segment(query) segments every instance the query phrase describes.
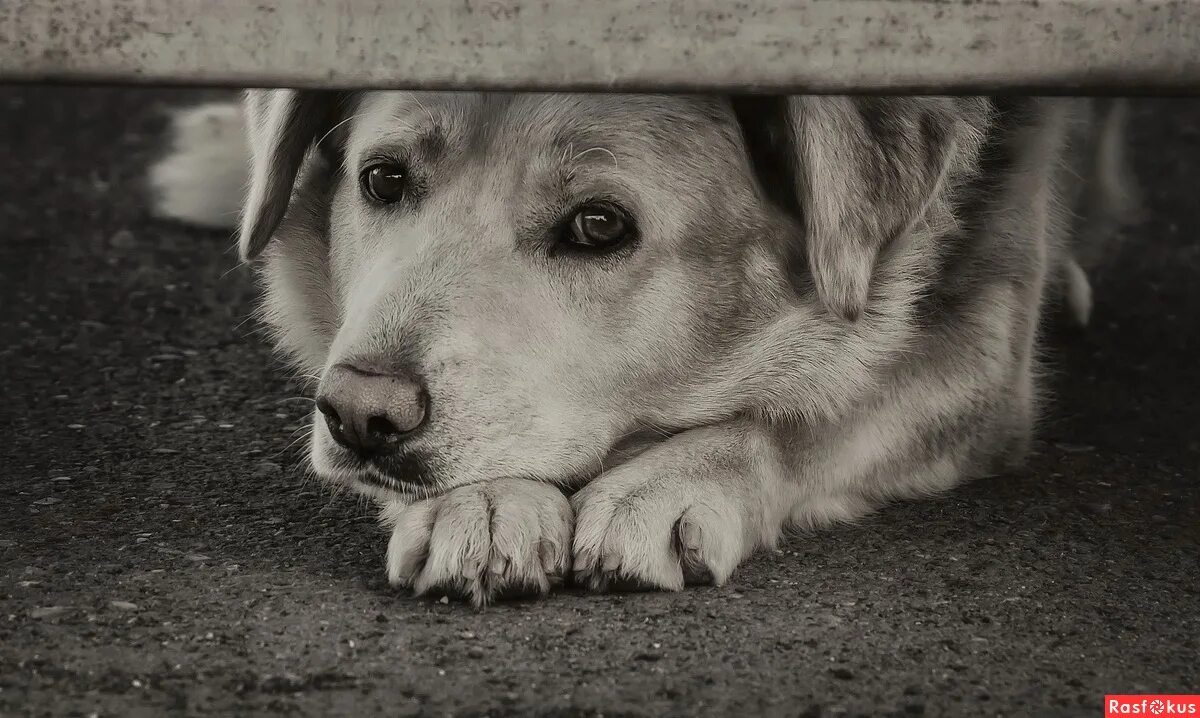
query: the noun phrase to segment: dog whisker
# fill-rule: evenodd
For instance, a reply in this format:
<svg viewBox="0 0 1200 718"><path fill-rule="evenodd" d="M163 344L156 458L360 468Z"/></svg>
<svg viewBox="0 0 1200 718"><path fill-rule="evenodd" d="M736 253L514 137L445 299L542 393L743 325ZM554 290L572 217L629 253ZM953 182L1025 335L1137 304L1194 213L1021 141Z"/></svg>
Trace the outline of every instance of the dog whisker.
<svg viewBox="0 0 1200 718"><path fill-rule="evenodd" d="M585 150L574 155L571 159L572 162L576 162L581 158L592 152L599 152L607 155L611 158L614 168L619 169L616 155L610 150L606 148L597 146Z"/></svg>
<svg viewBox="0 0 1200 718"><path fill-rule="evenodd" d="M437 123L433 114L425 104L415 94L412 97L415 103L426 113L431 124L431 126L436 127Z"/></svg>
<svg viewBox="0 0 1200 718"><path fill-rule="evenodd" d="M352 115L336 123L317 140L314 145L319 146L335 131L346 124L363 116L361 113L356 115Z"/></svg>

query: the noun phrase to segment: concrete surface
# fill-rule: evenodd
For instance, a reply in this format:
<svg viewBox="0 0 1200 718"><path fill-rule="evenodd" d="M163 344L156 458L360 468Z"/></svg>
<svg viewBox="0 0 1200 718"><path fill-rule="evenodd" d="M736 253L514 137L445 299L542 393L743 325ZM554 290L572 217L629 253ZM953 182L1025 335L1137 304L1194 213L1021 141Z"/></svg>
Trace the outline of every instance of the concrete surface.
<svg viewBox="0 0 1200 718"><path fill-rule="evenodd" d="M748 85L777 90L806 91L1033 88L1056 92L1076 86L1102 90L1200 92L1200 2L1193 0L786 0L606 0L597 3L574 0L192 0L27 0L0 4L0 80L83 81L252 86L574 89L743 89Z"/></svg>
<svg viewBox="0 0 1200 718"><path fill-rule="evenodd" d="M1056 397L1042 433L1043 445L1028 471L972 484L942 499L893 506L862 524L796 538L738 571L731 585L675 594L555 595L546 602L503 605L483 611L391 594L381 579L382 537L366 507L305 480L300 447L291 443L307 408L246 319L253 290L233 259L230 237L157 224L147 218L139 179L159 140L164 106L196 99L189 93L28 88L0 90L0 545L0 715L337 714L360 710L399 715L969 714L1095 716L1105 693L1200 691L1199 403L1200 309L1200 103L1154 100L1137 104L1136 157L1151 212L1098 283L1094 331L1055 338L1048 345Z"/></svg>

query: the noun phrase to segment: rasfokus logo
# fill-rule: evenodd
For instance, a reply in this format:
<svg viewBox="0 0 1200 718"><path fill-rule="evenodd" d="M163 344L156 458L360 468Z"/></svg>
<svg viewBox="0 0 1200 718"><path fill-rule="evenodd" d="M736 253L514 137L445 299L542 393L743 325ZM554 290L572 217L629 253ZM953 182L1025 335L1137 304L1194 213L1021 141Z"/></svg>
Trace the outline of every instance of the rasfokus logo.
<svg viewBox="0 0 1200 718"><path fill-rule="evenodd" d="M1200 718L1200 694L1194 695L1106 695L1104 704L1105 718L1111 718L1121 716L1161 716L1165 718L1172 716L1194 716Z"/></svg>

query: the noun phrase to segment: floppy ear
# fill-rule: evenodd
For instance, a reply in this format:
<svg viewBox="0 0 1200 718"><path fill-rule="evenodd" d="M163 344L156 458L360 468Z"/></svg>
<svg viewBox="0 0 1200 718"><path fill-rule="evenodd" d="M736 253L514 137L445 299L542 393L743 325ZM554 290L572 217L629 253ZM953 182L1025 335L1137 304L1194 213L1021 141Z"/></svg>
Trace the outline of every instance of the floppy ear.
<svg viewBox="0 0 1200 718"><path fill-rule="evenodd" d="M249 145L251 149L250 185L243 210L239 240L239 252L244 262L256 258L267 245L286 213L297 177L309 153L338 123L348 99L346 93L329 91L251 90L245 94L244 105Z"/></svg>
<svg viewBox="0 0 1200 718"><path fill-rule="evenodd" d="M757 173L775 169L763 183L775 201L803 218L805 259L821 302L833 313L853 322L858 319L867 306L877 254L886 244L908 232L924 216L928 207L944 190L946 176L973 166L990 118L990 103L984 98L794 96L783 98L734 101Z"/></svg>
<svg viewBox="0 0 1200 718"><path fill-rule="evenodd" d="M796 187L804 215L807 257L819 297L832 312L854 322L866 309L877 255L886 244L910 231L945 190L947 176L973 168L990 119L990 103L984 98L943 98L793 97L788 100L796 159Z"/></svg>

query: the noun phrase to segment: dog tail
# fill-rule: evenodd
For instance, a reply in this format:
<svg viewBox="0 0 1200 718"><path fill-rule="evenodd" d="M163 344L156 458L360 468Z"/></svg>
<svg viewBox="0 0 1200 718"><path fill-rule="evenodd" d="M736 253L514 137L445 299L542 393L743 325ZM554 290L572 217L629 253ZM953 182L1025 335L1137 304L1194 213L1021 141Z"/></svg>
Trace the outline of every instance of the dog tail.
<svg viewBox="0 0 1200 718"><path fill-rule="evenodd" d="M1129 102L1120 98L1100 98L1087 101L1090 105L1079 119L1078 128L1069 149L1068 169L1075 188L1068 201L1069 209L1074 218L1074 229L1059 270L1066 304L1074 321L1081 326L1087 326L1092 311L1093 293L1089 273L1094 276L1103 259L1112 253L1122 228L1138 219L1142 211L1141 202L1128 161L1126 151Z"/></svg>
<svg viewBox="0 0 1200 718"><path fill-rule="evenodd" d="M1120 98L1099 98L1094 100L1094 118L1086 151L1090 156L1090 165L1085 167L1083 200L1077 211L1085 221L1093 225L1087 228L1102 230L1094 237L1080 236L1078 243L1088 256L1084 257L1085 266L1094 266L1101 258L1100 253L1085 251L1105 248L1103 242L1093 241L1108 239L1123 225L1136 220L1142 212L1141 201L1127 156L1127 128L1129 120L1129 102Z"/></svg>
<svg viewBox="0 0 1200 718"><path fill-rule="evenodd" d="M247 144L244 115L240 102L231 101L207 103L177 110L170 116L169 147L160 160L149 169L148 178L152 196L152 209L156 217L202 227L232 230L236 228L249 176L250 151Z"/></svg>

